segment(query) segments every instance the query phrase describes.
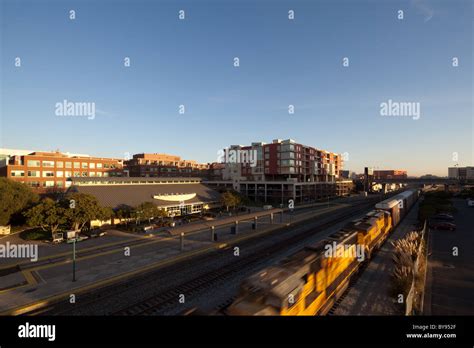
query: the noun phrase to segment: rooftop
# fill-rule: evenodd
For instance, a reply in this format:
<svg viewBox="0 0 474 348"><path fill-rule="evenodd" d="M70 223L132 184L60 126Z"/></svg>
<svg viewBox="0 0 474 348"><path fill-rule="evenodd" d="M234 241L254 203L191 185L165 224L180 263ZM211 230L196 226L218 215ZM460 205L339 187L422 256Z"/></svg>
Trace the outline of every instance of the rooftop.
<svg viewBox="0 0 474 348"><path fill-rule="evenodd" d="M201 183L202 179L197 177L72 177L71 180L73 185L82 186L98 186L103 185L107 186L114 185L148 185L171 184L180 184Z"/></svg>
<svg viewBox="0 0 474 348"><path fill-rule="evenodd" d="M179 202L175 199L183 200L185 204L192 203L207 203L219 201L220 196L218 192L198 182L188 183L171 182L167 184L159 184L151 183L146 185L134 184L133 183L122 185L72 185L68 192L76 192L90 194L96 197L101 205L108 207L115 208L122 205L133 207L145 202L151 202L160 207L176 206Z"/></svg>

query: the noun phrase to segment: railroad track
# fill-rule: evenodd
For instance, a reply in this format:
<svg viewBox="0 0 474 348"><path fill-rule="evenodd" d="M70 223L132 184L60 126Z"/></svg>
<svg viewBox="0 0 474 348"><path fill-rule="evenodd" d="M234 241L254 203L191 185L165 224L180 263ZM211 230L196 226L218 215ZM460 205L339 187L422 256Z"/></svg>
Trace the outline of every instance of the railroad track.
<svg viewBox="0 0 474 348"><path fill-rule="evenodd" d="M224 267L197 276L176 286L170 287L156 294L123 309L109 314L116 315L140 315L153 314L160 310L169 308L178 304L180 294L188 296L202 291L241 272L243 268L259 262L263 255L274 253L281 251L295 243L315 234L342 220L352 217L373 206L374 200L368 202L350 208L346 211L336 215L320 225L284 239L277 244L262 248L248 256L239 256L239 260L232 262ZM168 276L174 276L187 267L195 267L199 263L212 260L220 256L226 256L224 249L171 265L142 274L138 277L104 287L85 295L81 295L81 300L72 306L66 301L55 303L28 313L28 315L46 314L51 315L67 315L82 308L97 304L101 300L121 294L125 291L131 291L145 285L156 278L158 273L161 279ZM259 243L268 238L268 234L243 242L247 243ZM308 220L291 224L290 228L307 225ZM271 232L282 234L289 228L282 228L282 230Z"/></svg>
<svg viewBox="0 0 474 348"><path fill-rule="evenodd" d="M362 263L356 273L350 279L347 287L344 291L336 300L332 306L329 310L326 315L331 316L335 315L335 312L340 305L344 300L349 292L354 286L367 267L370 262L370 260L367 262ZM377 252L376 250L373 255L375 256Z"/></svg>
<svg viewBox="0 0 474 348"><path fill-rule="evenodd" d="M276 244L268 246L250 255L242 257L238 260L225 267L205 273L179 285L168 289L139 302L113 313L113 315L152 315L179 305L179 300L181 295L187 296L201 293L205 290L241 272L245 268L260 262L264 262L262 255L272 254L282 251L291 245L301 241L329 227L335 223L358 214L368 208L372 204L362 207L358 207L346 212L314 229L292 236L283 240Z"/></svg>
<svg viewBox="0 0 474 348"><path fill-rule="evenodd" d="M328 316L332 316L340 305L344 300L349 292L357 283L357 282L366 269L370 263L376 256L380 250L390 237L390 233L383 242L379 248L373 251L372 256L367 262L362 263L356 273L352 277L349 281L348 287L345 290L335 302L327 314Z"/></svg>

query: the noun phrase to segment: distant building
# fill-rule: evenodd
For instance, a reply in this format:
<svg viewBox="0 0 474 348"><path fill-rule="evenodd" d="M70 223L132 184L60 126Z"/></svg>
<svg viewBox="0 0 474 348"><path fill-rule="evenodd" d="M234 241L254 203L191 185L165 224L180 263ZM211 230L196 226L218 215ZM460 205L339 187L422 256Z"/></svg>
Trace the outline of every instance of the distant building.
<svg viewBox="0 0 474 348"><path fill-rule="evenodd" d="M183 160L181 157L173 155L156 153L150 154L141 153L133 155L133 158L125 162L125 165L129 172L129 177L207 177L210 168L209 164L202 164L192 160Z"/></svg>
<svg viewBox="0 0 474 348"><path fill-rule="evenodd" d="M386 179L407 179L407 171L405 170L374 170L373 173L373 179L377 180L377 179L381 180Z"/></svg>
<svg viewBox="0 0 474 348"><path fill-rule="evenodd" d="M474 167L470 166L466 167L449 167L448 170L448 177L451 178L461 180L474 180Z"/></svg>
<svg viewBox="0 0 474 348"><path fill-rule="evenodd" d="M430 174L426 174L421 176L420 175L420 179L434 179L439 178L438 176Z"/></svg>
<svg viewBox="0 0 474 348"><path fill-rule="evenodd" d="M62 191L71 185L70 178L77 177L99 177L120 176L124 176L123 161L119 159L93 157L86 155L76 155L58 152L36 152L29 153L15 152L21 154L10 154L5 158L3 163L0 167L0 176L6 177L12 180L23 183L31 187L41 194L50 190L57 190Z"/></svg>
<svg viewBox="0 0 474 348"><path fill-rule="evenodd" d="M350 176L351 174L349 170L341 170L340 173L340 177L346 179L348 179L352 176Z"/></svg>

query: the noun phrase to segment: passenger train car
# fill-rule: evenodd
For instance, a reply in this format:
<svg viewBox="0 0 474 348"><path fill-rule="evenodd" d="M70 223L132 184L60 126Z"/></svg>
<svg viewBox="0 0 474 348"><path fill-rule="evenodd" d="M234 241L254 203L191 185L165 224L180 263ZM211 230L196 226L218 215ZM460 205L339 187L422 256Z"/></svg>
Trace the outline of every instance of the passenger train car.
<svg viewBox="0 0 474 348"><path fill-rule="evenodd" d="M307 246L275 265L262 270L246 279L242 282L238 298L228 308L225 314L234 315L325 315L348 286L350 279L359 269L363 262L368 262L373 254L383 243L392 230L406 214L418 197L418 193L414 191L406 191L376 205L377 209L370 212L362 218L352 221L342 229L316 244Z"/></svg>

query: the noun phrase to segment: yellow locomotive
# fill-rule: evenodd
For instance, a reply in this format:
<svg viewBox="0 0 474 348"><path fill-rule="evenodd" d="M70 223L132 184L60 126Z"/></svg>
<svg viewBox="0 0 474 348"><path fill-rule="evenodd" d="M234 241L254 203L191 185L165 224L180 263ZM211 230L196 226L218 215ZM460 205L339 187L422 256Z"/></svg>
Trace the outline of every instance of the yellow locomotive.
<svg viewBox="0 0 474 348"><path fill-rule="evenodd" d="M227 314L232 315L323 315L327 313L337 299L347 287L351 277L359 268L361 263L370 259L373 250L378 249L392 229L392 218L390 212L375 209L362 218L351 222L345 227L317 244L307 246L276 265L266 268L244 280L241 285L239 296L227 309Z"/></svg>

